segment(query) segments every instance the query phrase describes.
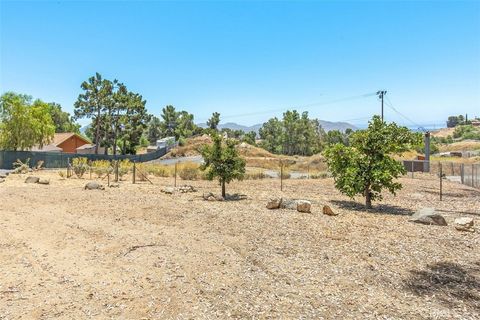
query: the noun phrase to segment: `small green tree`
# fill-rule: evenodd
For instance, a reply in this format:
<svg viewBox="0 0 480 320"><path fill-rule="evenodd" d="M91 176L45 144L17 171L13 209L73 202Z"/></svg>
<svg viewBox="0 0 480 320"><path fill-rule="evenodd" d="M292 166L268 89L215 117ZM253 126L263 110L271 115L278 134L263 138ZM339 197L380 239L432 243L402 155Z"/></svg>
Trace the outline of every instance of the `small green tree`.
<svg viewBox="0 0 480 320"><path fill-rule="evenodd" d="M361 194L365 197L366 207L371 208L373 200L382 200L381 192L385 188L393 194L403 186L394 180L405 173L405 168L400 162L392 158L392 155L401 153L416 147L422 142L421 134L411 132L408 128L398 126L394 123L387 124L376 115L369 123L368 129L356 131L351 136L349 147L339 143L329 147L324 152L328 166L335 180L335 185L338 190L353 198L356 194Z"/></svg>
<svg viewBox="0 0 480 320"><path fill-rule="evenodd" d="M220 113L216 112L215 112L211 114L213 115L212 116L209 120L208 118L207 124L208 128L212 130L218 131L218 126L220 122Z"/></svg>
<svg viewBox="0 0 480 320"><path fill-rule="evenodd" d="M226 194L225 191L225 185L236 179L240 180L243 179L245 172L245 160L239 156L236 147L236 141L229 139L222 141L221 135L215 134L213 136L213 145L206 145L201 151L204 161L200 169L206 171L206 175L207 179L212 180L217 177L220 183L222 190L222 195L225 199Z"/></svg>

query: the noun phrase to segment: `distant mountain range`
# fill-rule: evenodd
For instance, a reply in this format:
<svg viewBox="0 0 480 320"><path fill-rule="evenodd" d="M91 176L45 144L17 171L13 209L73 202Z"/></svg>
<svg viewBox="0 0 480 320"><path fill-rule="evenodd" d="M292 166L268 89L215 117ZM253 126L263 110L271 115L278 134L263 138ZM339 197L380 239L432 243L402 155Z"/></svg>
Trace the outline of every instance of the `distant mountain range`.
<svg viewBox="0 0 480 320"><path fill-rule="evenodd" d="M325 131L337 130L344 131L349 128L353 130L357 130L358 128L350 123L342 122L334 122L319 120L320 124ZM219 129L227 128L233 130L242 130L245 132L249 132L253 131L258 133L259 130L262 126L262 124L258 124L251 126L246 126L231 122L227 122L229 123L219 124ZM205 129L207 127L206 123L201 123L197 125Z"/></svg>

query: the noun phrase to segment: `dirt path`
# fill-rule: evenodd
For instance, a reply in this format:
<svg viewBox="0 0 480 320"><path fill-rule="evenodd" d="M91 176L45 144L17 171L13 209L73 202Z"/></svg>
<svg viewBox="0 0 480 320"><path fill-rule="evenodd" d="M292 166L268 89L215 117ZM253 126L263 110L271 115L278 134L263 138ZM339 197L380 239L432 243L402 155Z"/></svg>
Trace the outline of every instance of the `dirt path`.
<svg viewBox="0 0 480 320"><path fill-rule="evenodd" d="M450 225L459 214L480 218L480 192L449 182L445 183L446 200L438 204L434 181L403 179L405 187L396 198L388 196L378 212L363 212L361 207L335 192L331 180L286 180L284 196L308 198L314 201L314 211L310 215L286 210L269 211L263 207L270 195L280 194L276 180L246 181L229 185L229 191L249 194L249 200L234 202L209 202L201 200L201 191L218 191L216 183L200 181L188 182L200 188L198 193L167 195L160 192L160 186L170 184L172 179L154 179L155 185L122 183L119 188L108 188L104 191L83 191L85 180L62 180L52 172L42 172L52 180L49 186L24 184L24 176L10 176L0 187L0 319L72 319L253 318L404 318L474 319L480 315L480 266L479 233L460 233L451 226L445 227L426 226L409 223L406 215L423 206L434 206L444 213ZM336 217L323 216L319 204L330 204L340 215Z"/></svg>

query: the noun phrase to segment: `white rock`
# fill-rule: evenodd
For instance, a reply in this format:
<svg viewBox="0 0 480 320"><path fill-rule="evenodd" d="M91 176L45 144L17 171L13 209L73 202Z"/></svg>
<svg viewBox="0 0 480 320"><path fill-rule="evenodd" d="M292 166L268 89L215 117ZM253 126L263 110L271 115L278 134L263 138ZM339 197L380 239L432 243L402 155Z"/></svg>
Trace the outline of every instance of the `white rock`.
<svg viewBox="0 0 480 320"><path fill-rule="evenodd" d="M466 231L473 232L475 231L474 226L474 219L469 217L461 217L454 220L455 228L460 231Z"/></svg>

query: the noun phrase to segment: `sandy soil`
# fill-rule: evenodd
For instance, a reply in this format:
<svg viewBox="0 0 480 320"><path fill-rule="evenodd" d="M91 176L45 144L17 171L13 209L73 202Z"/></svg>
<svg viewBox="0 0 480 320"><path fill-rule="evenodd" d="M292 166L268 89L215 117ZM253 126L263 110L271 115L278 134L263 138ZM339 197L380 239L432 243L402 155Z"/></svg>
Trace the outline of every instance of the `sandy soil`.
<svg viewBox="0 0 480 320"><path fill-rule="evenodd" d="M71 179L62 181L56 172L42 172L35 175L51 177L51 185L24 184L25 175L11 175L0 187L0 319L224 319L228 318L285 319L476 319L480 318L480 233L458 232L453 226L453 219L460 216L480 217L480 191L446 181L444 201L438 202L437 181L421 175L416 179L401 179L405 186L395 199L391 195L369 212L335 191L332 180L287 180L283 194L279 190L279 180L244 181L231 184L226 191L248 194L248 201L208 202L201 199L202 191L219 191L215 182L187 182L198 187L198 193L166 195L160 192L162 186L173 184L172 179L154 178L154 184L122 182L119 188L89 191L82 190L87 180ZM264 206L271 195L310 199L314 202L313 212L309 214L286 210L268 210ZM445 227L420 225L408 222L408 216L418 207L433 206L444 215L449 225ZM322 204L329 204L340 216L332 217L321 214Z"/></svg>

